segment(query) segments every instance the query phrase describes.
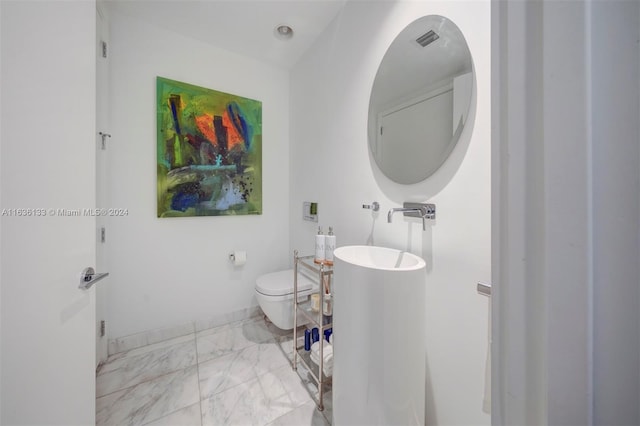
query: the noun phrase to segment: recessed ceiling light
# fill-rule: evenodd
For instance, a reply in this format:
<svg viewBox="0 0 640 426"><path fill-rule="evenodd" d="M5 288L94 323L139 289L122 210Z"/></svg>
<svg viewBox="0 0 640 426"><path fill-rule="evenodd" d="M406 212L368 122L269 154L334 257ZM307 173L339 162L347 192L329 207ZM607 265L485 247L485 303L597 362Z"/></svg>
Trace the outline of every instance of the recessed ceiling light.
<svg viewBox="0 0 640 426"><path fill-rule="evenodd" d="M282 40L287 40L292 38L294 33L293 29L289 26L284 24L280 25L278 25L275 29L274 34L275 32L276 37Z"/></svg>

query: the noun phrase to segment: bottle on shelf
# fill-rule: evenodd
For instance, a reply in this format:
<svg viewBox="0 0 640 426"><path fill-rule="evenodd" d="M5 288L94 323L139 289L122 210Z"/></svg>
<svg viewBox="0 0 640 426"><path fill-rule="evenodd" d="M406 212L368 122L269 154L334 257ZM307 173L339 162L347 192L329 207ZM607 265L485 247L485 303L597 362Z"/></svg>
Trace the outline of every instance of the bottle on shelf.
<svg viewBox="0 0 640 426"><path fill-rule="evenodd" d="M333 232L333 228L329 226L329 231L325 239L325 263L328 265L333 265L334 259L334 252L336 244L336 237Z"/></svg>
<svg viewBox="0 0 640 426"><path fill-rule="evenodd" d="M332 299L332 294L330 293L325 293L323 300L323 314L326 316L332 316L332 304L333 306Z"/></svg>
<svg viewBox="0 0 640 426"><path fill-rule="evenodd" d="M318 233L315 237L315 253L314 262L318 264L322 264L325 260L325 237L322 231L322 227L318 226Z"/></svg>
<svg viewBox="0 0 640 426"><path fill-rule="evenodd" d="M309 351L311 347L312 342L311 339L312 339L311 330L307 329L305 330L304 343L304 349L307 351Z"/></svg>

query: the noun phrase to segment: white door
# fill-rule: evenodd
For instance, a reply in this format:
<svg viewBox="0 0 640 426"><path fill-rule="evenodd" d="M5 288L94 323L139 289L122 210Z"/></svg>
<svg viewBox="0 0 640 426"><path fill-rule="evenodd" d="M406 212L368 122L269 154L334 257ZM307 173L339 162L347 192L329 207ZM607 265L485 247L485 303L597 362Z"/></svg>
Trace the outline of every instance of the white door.
<svg viewBox="0 0 640 426"><path fill-rule="evenodd" d="M108 148L111 136L109 132L108 105L108 23L103 11L98 4L96 16L96 125L97 132L96 137L96 208L102 211L109 208L107 199L108 193L108 167ZM96 366L105 361L108 355L108 329L106 325L106 310L108 277L96 287ZM96 238L96 270L105 271L109 269L106 254L106 239L108 215L97 215L96 220L97 233Z"/></svg>
<svg viewBox="0 0 640 426"><path fill-rule="evenodd" d="M402 104L380 114L379 121L383 131L380 137L380 158L385 169L397 171L403 174L395 178L400 182L418 182L424 179L423 171L425 159L429 159L429 164L439 165L451 151L451 145L453 133L453 90L448 90L434 96L414 101L410 104ZM410 143L414 141L421 141L428 139L430 143Z"/></svg>
<svg viewBox="0 0 640 426"><path fill-rule="evenodd" d="M49 1L45 2L1 1L0 6L2 48L0 52L2 63L0 189L2 205L1 298L2 329L1 360L1 424L88 425L95 423L95 286L88 290L79 289L81 271L86 267L95 265L95 217L85 210L95 208L95 3L91 1Z"/></svg>

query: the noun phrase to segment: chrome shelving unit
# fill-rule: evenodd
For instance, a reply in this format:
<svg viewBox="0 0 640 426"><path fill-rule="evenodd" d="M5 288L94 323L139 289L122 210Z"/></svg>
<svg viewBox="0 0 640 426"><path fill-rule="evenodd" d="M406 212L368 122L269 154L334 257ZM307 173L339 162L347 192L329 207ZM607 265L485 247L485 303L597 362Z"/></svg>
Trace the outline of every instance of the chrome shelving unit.
<svg viewBox="0 0 640 426"><path fill-rule="evenodd" d="M325 264L318 264L314 262L314 256L298 256L297 249L294 253L294 302L293 357L292 368L299 373L298 368L298 361L304 365L318 388L318 395L315 401L320 411L324 410L324 400L325 387L332 384L332 379L324 374L324 345L322 341L325 337L325 330L332 328L332 315L324 315L324 306L327 298L324 289L326 284L330 290L332 288L333 266ZM304 350L304 343L298 346L298 316L300 312L309 322L310 328L317 327L319 331L319 365L315 366L310 357L310 351ZM319 308L317 312L312 309L311 297L298 301L298 278L301 268L305 269L318 277ZM333 301L329 298L329 302L332 306Z"/></svg>

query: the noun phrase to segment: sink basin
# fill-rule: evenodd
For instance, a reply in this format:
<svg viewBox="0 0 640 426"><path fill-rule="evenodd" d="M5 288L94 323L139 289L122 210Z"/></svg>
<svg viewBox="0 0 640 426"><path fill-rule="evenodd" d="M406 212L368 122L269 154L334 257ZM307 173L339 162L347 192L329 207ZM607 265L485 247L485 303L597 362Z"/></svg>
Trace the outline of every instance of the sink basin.
<svg viewBox="0 0 640 426"><path fill-rule="evenodd" d="M425 267L425 263L423 259L411 253L389 248L373 246L346 246L338 248L334 252L334 256L345 262L366 268L401 272L404 271L418 270Z"/></svg>
<svg viewBox="0 0 640 426"><path fill-rule="evenodd" d="M333 410L334 424L355 425L423 425L425 418L425 398L426 320L425 313L426 291L426 266L423 259L413 254L390 248L371 246L344 246L334 250L333 289L334 364L333 375Z"/></svg>

